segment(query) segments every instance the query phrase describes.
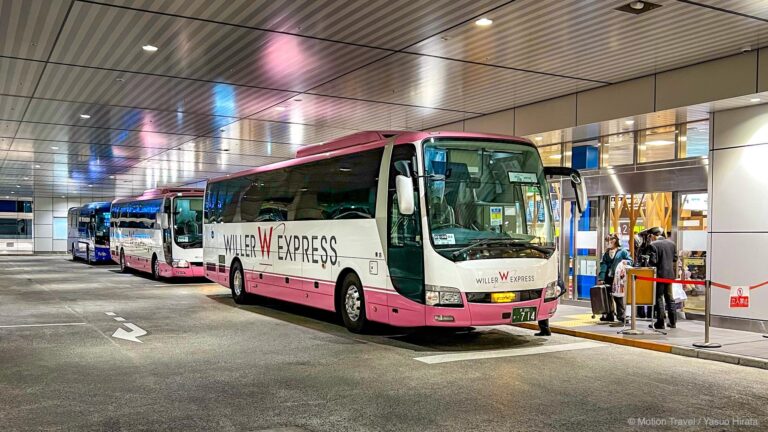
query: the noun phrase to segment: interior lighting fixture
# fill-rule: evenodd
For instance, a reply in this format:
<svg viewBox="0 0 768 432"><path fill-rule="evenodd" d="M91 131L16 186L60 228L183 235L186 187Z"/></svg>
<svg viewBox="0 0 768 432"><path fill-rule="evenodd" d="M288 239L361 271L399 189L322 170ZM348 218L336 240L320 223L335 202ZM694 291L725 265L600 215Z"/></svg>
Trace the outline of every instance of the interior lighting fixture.
<svg viewBox="0 0 768 432"><path fill-rule="evenodd" d="M537 136L536 135L535 140L540 141L544 138L541 136Z"/></svg>
<svg viewBox="0 0 768 432"><path fill-rule="evenodd" d="M142 45L142 49L147 52L154 52L158 51L158 48L155 46L148 44L143 46Z"/></svg>
<svg viewBox="0 0 768 432"><path fill-rule="evenodd" d="M646 144L649 146L661 146L674 144L674 142L673 141L665 140L655 140L653 141L648 141Z"/></svg>
<svg viewBox="0 0 768 432"><path fill-rule="evenodd" d="M749 99L749 101L755 103L755 102L759 102L762 100L759 98L753 98Z"/></svg>
<svg viewBox="0 0 768 432"><path fill-rule="evenodd" d="M278 106L274 108L277 111L285 111L286 109L287 108L282 106Z"/></svg>
<svg viewBox="0 0 768 432"><path fill-rule="evenodd" d="M92 184L88 184L88 187L93 187L93 185Z"/></svg>
<svg viewBox="0 0 768 432"><path fill-rule="evenodd" d="M114 179L116 177L114 175L110 175L109 177L110 179Z"/></svg>
<svg viewBox="0 0 768 432"><path fill-rule="evenodd" d="M484 17L475 21L475 24L479 26L484 27L492 25L493 21L493 20Z"/></svg>
<svg viewBox="0 0 768 432"><path fill-rule="evenodd" d="M57 150L60 148L56 146L51 146L51 149L53 150Z"/></svg>
<svg viewBox="0 0 768 432"><path fill-rule="evenodd" d="M91 117L90 115L86 114L80 114L80 118L85 119L90 119Z"/></svg>
<svg viewBox="0 0 768 432"><path fill-rule="evenodd" d="M38 165L35 165L35 168L39 168L42 166Z"/></svg>
<svg viewBox="0 0 768 432"><path fill-rule="evenodd" d="M627 125L632 125L636 122L633 120L626 120L625 123Z"/></svg>
<svg viewBox="0 0 768 432"><path fill-rule="evenodd" d="M661 5L649 2L650 1L632 1L615 9L616 10L636 15L642 14L657 8L661 7Z"/></svg>

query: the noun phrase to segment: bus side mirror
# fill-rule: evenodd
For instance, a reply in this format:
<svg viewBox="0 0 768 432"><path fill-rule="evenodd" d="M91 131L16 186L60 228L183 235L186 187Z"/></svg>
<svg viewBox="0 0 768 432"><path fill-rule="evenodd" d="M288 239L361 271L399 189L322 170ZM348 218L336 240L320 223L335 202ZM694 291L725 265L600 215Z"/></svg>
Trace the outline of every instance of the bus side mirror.
<svg viewBox="0 0 768 432"><path fill-rule="evenodd" d="M544 167L544 175L548 177L555 176L569 176L571 185L573 187L577 208L580 214L585 211L588 204L588 198L584 181L579 171L569 167Z"/></svg>
<svg viewBox="0 0 768 432"><path fill-rule="evenodd" d="M398 204L399 212L403 215L411 215L415 212L413 182L411 178L403 175L396 175L396 192L398 199Z"/></svg>
<svg viewBox="0 0 768 432"><path fill-rule="evenodd" d="M160 218L161 228L164 229L168 229L169 227L169 215L165 213L163 213Z"/></svg>

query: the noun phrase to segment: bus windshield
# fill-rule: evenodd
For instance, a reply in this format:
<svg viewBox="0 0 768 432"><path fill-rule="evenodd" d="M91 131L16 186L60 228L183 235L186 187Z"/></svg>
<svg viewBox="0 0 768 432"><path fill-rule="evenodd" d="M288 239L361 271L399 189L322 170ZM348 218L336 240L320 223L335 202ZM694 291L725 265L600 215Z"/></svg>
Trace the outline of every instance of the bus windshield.
<svg viewBox="0 0 768 432"><path fill-rule="evenodd" d="M174 201L173 225L174 241L180 247L185 249L202 247L202 221L203 213L202 211L203 201L202 197L176 197Z"/></svg>
<svg viewBox="0 0 768 432"><path fill-rule="evenodd" d="M554 229L549 198L549 191L539 154L534 147L509 142L450 139L432 139L424 144L427 191L426 195L432 244L441 255L453 260L500 258L548 258L554 252Z"/></svg>

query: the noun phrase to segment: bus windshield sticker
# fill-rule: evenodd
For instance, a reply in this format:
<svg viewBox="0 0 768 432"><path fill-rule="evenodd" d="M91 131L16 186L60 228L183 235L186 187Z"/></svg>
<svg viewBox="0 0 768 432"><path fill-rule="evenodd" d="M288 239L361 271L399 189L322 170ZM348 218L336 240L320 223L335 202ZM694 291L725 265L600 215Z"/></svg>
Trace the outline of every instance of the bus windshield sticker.
<svg viewBox="0 0 768 432"><path fill-rule="evenodd" d="M455 244L455 239L454 234L450 233L446 233L448 234L432 234L435 245L451 245Z"/></svg>
<svg viewBox="0 0 768 432"><path fill-rule="evenodd" d="M504 210L504 215L507 216L516 216L516 208L514 207L505 207Z"/></svg>
<svg viewBox="0 0 768 432"><path fill-rule="evenodd" d="M517 172L509 171L508 176L510 183L522 183L529 184L534 183L534 184L538 183L537 173L533 173Z"/></svg>
<svg viewBox="0 0 768 432"><path fill-rule="evenodd" d="M502 224L502 207L490 207L490 225L493 226L501 226Z"/></svg>

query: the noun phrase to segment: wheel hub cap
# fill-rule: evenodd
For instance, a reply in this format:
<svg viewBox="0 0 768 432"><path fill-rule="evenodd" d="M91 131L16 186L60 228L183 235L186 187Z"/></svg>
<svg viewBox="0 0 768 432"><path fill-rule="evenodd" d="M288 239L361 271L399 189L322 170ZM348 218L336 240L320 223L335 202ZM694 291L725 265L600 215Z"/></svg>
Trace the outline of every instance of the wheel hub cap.
<svg viewBox="0 0 768 432"><path fill-rule="evenodd" d="M352 285L347 290L345 298L345 307L347 315L351 321L356 321L360 318L360 307L361 306L359 290L356 286Z"/></svg>
<svg viewBox="0 0 768 432"><path fill-rule="evenodd" d="M238 296L241 294L242 290L242 278L240 272L238 271L239 272L235 272L233 283L234 293Z"/></svg>

